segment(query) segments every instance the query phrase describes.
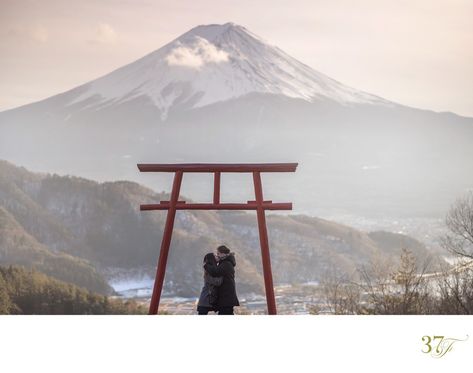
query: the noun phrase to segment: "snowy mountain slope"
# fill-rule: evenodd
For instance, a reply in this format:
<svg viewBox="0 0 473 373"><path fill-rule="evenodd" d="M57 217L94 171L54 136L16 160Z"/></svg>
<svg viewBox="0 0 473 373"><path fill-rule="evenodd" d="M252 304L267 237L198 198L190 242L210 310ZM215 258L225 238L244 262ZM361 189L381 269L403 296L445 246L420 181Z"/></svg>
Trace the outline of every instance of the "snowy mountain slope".
<svg viewBox="0 0 473 373"><path fill-rule="evenodd" d="M148 97L162 113L164 119L170 107L180 105L189 108L200 107L217 102L239 97L252 92L279 94L309 101L324 99L332 100L343 104L358 103L391 104L386 100L348 87L320 73L296 60L277 48L270 45L243 27L230 23L222 25L198 26L156 51L103 77L86 84L79 89L83 91L68 104L84 102L93 98L91 107L115 104L128 101L141 96Z"/></svg>

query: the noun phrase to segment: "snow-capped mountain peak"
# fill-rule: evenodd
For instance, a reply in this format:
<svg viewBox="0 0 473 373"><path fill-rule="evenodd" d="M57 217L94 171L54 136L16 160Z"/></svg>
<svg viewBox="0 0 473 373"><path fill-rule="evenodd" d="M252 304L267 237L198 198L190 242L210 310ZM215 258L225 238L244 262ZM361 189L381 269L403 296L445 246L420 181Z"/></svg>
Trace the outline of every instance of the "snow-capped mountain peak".
<svg viewBox="0 0 473 373"><path fill-rule="evenodd" d="M177 106L185 108L195 108L239 97L252 92L275 94L311 101L326 99L344 104L357 103L389 103L381 98L347 87L303 64L242 27L231 22L221 25L205 25L197 26L161 48L136 61L110 73L81 87L81 92L70 104L88 100L95 105L110 105L144 96L153 102L165 118L170 108Z"/></svg>

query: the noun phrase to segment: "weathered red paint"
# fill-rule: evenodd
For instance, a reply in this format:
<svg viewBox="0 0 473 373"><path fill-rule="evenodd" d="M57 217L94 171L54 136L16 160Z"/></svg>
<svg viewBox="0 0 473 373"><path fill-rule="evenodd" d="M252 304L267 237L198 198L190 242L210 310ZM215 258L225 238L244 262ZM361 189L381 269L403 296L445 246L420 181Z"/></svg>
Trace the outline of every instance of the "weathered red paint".
<svg viewBox="0 0 473 373"><path fill-rule="evenodd" d="M257 210L257 204L253 202L254 203L220 203L216 204L212 203L192 203L180 202L176 204L176 210ZM158 204L148 204L140 205L140 211L159 210L167 210L170 206L170 202L166 201L163 201ZM292 203L274 203L270 202L268 203L263 203L263 208L266 210L292 210Z"/></svg>
<svg viewBox="0 0 473 373"><path fill-rule="evenodd" d="M292 203L274 203L270 200L264 200L260 172L295 172L298 163L266 163L264 164L137 164L141 172L175 172L170 201L162 201L158 204L146 204L140 205L140 211L157 210L168 210L157 267L156 276L149 310L149 314L157 314L165 275L168 254L171 241L176 210L256 210L260 241L268 314L277 314L272 275L269 245L265 214L265 210L292 210ZM221 172L252 172L256 199L245 203L220 203L220 182ZM213 203L188 203L184 201L179 201L179 194L184 172L206 172L214 174L214 184Z"/></svg>
<svg viewBox="0 0 473 373"><path fill-rule="evenodd" d="M214 172L214 188L213 203L215 204L219 204L220 202L220 179L221 173L219 170L218 172Z"/></svg>
<svg viewBox="0 0 473 373"><path fill-rule="evenodd" d="M202 172L206 173L223 172L252 172L256 171L263 172L295 172L298 164L296 163L265 163L261 164L257 163L251 164L219 164L197 163L193 163L189 164L137 164L138 167L141 172L175 172L179 171L186 172Z"/></svg>
<svg viewBox="0 0 473 373"><path fill-rule="evenodd" d="M167 216L163 235L160 253L158 261L156 274L151 301L150 303L149 314L157 314L164 280L167 261L176 212L176 204L178 200L182 179L183 173L182 171L178 171L175 173L171 195L171 200L169 204Z"/></svg>
<svg viewBox="0 0 473 373"><path fill-rule="evenodd" d="M277 314L274 292L269 247L269 246L265 215L265 210L263 202L263 193L260 172L253 172L253 176L256 200L257 212L257 217L261 250L265 289L267 302L268 314L273 315Z"/></svg>

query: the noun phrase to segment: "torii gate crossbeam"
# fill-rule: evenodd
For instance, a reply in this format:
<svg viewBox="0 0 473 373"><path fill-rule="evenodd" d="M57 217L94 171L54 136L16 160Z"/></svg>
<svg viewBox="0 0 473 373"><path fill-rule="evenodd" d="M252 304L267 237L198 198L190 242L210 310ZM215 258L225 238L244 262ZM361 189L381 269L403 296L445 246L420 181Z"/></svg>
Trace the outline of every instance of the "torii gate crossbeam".
<svg viewBox="0 0 473 373"><path fill-rule="evenodd" d="M137 164L140 172L174 172L174 177L172 189L169 201L162 201L158 204L146 204L140 205L140 211L159 210L168 210L157 267L155 281L149 310L149 314L157 314L165 275L167 261L176 212L178 210L256 210L257 215L265 288L267 302L268 314L277 314L272 275L268 236L265 215L265 210L292 210L292 203L275 203L263 200L263 192L261 178L261 172L295 172L298 163L274 163L252 164L220 164L193 163L189 164ZM222 172L233 173L252 173L255 193L255 201L247 201L247 203L220 203L220 181ZM214 173L214 184L213 203L188 203L178 200L184 172Z"/></svg>

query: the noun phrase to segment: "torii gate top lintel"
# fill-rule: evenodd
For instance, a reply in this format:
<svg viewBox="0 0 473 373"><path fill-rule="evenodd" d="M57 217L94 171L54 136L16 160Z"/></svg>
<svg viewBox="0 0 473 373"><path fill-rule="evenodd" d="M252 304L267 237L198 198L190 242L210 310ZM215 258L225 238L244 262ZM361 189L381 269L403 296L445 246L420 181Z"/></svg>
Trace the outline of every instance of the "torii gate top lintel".
<svg viewBox="0 0 473 373"><path fill-rule="evenodd" d="M138 164L138 167L141 172L175 172L179 171L186 172L202 172L206 173L221 172L237 173L248 172L295 172L295 171L299 163L249 163L239 164L227 163L223 164L207 163L187 163L183 164Z"/></svg>
<svg viewBox="0 0 473 373"><path fill-rule="evenodd" d="M256 210L258 224L267 302L268 314L276 314L276 308L270 258L268 238L265 216L265 210L292 210L292 203L276 203L264 200L260 172L295 172L299 163L248 163L240 164L188 163L183 164L137 164L140 172L175 172L170 201L162 201L158 204L150 204L140 205L140 211L155 210L168 210L157 267L156 278L151 299L149 313L154 314L158 313L159 302L164 281L167 259L170 245L176 210ZM229 173L252 173L255 192L255 200L244 203L220 203L220 178L222 172ZM179 200L180 189L184 172L214 173L214 186L213 203L188 203Z"/></svg>

